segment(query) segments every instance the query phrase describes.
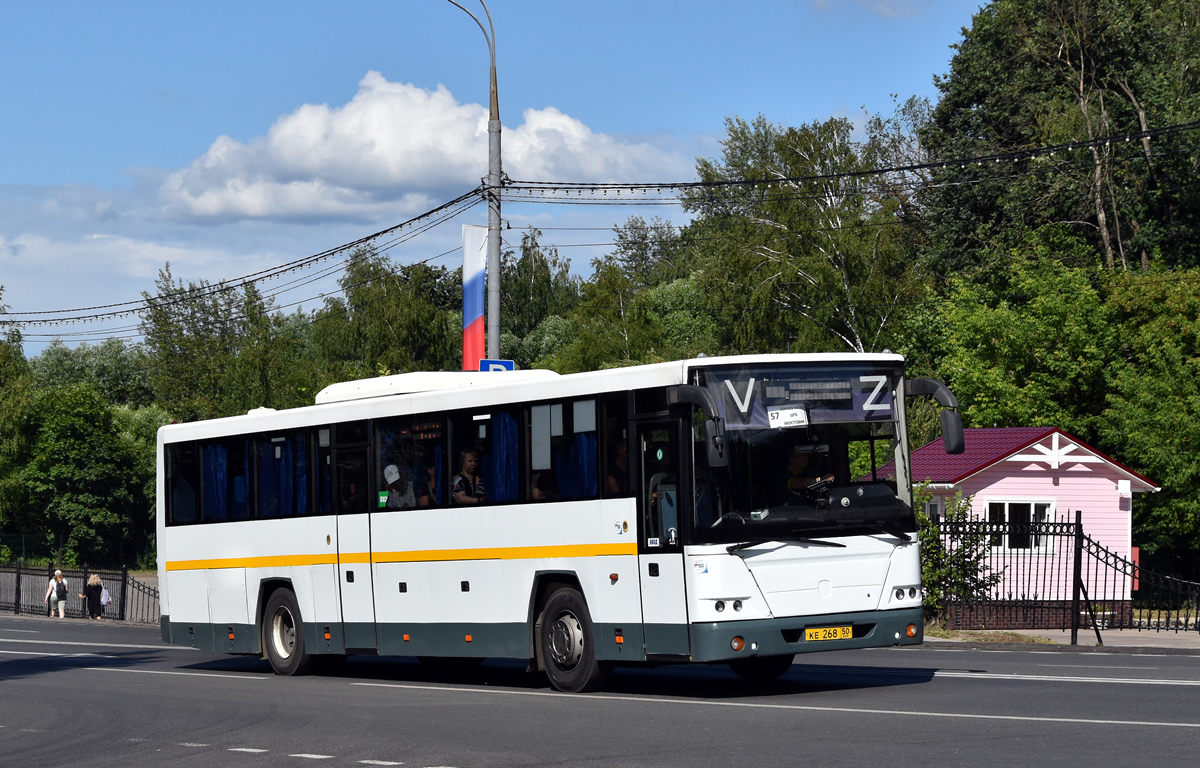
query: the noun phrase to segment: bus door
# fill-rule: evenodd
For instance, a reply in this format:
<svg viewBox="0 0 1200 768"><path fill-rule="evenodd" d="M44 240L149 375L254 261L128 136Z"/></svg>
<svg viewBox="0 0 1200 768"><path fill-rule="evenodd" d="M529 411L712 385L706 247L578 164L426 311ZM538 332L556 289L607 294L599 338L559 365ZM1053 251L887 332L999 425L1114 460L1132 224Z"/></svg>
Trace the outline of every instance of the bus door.
<svg viewBox="0 0 1200 768"><path fill-rule="evenodd" d="M681 481L680 424L676 419L641 423L636 426L639 469L638 505L640 518L639 573L642 606L645 652L649 655L688 655L690 650L680 526L685 495Z"/></svg>
<svg viewBox="0 0 1200 768"><path fill-rule="evenodd" d="M368 498L368 453L365 445L350 447L335 446L333 453L335 468L335 502L337 506L338 568L345 645L347 649L377 649L372 579L370 513ZM338 433L343 432L343 425L337 425Z"/></svg>

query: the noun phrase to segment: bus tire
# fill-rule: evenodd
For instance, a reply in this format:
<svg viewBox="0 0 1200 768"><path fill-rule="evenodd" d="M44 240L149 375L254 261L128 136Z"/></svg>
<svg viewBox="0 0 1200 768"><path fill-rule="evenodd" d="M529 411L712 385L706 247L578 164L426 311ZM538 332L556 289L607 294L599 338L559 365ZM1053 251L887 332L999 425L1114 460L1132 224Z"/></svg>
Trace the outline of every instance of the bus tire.
<svg viewBox="0 0 1200 768"><path fill-rule="evenodd" d="M753 657L744 659L734 660L729 663L731 670L742 679L750 682L763 683L775 680L788 671L792 665L794 658L793 654L788 655Z"/></svg>
<svg viewBox="0 0 1200 768"><path fill-rule="evenodd" d="M276 674L285 676L307 674L312 666L312 658L305 649L303 622L294 594L289 589L278 589L272 595L267 604L263 621L264 643L270 663Z"/></svg>
<svg viewBox="0 0 1200 768"><path fill-rule="evenodd" d="M601 686L606 678L607 668L596 659L592 621L585 600L578 590L569 587L559 589L551 594L545 604L538 641L549 681L556 690L573 693L593 690Z"/></svg>

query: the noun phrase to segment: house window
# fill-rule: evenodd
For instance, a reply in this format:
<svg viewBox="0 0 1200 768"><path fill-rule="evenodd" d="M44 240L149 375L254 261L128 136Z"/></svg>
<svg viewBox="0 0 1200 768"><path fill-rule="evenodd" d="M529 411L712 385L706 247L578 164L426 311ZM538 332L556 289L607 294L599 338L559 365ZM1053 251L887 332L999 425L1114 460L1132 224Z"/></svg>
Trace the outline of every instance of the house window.
<svg viewBox="0 0 1200 768"><path fill-rule="evenodd" d="M933 497L928 501L924 503L924 513L926 517L932 524L936 525L942 523L941 500L939 497Z"/></svg>
<svg viewBox="0 0 1200 768"><path fill-rule="evenodd" d="M988 521L997 526L991 535L991 547L1013 550L1028 550L1049 551L1051 542L1044 525L1052 521L1053 502L1044 501L989 501L988 506Z"/></svg>

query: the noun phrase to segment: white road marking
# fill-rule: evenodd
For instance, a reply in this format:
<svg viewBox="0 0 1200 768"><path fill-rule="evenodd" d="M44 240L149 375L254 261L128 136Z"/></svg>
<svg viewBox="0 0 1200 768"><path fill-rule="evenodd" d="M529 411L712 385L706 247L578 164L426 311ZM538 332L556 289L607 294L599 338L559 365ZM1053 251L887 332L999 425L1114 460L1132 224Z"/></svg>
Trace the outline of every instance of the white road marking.
<svg viewBox="0 0 1200 768"><path fill-rule="evenodd" d="M205 747L209 746L208 744L200 743L183 742L185 743L177 743L176 746L189 747Z"/></svg>
<svg viewBox="0 0 1200 768"><path fill-rule="evenodd" d="M44 657L80 657L85 656L105 658L115 658L110 656L103 656L98 654L82 653L77 653L73 654L49 652L11 650L0 650L0 654L9 655L37 656Z"/></svg>
<svg viewBox="0 0 1200 768"><path fill-rule="evenodd" d="M249 753L265 753L269 751L267 749L251 748L230 748L226 751L242 752Z"/></svg>
<svg viewBox="0 0 1200 768"><path fill-rule="evenodd" d="M25 633L37 634L41 631L35 630L30 630L12 629L0 627L0 631L8 632Z"/></svg>
<svg viewBox="0 0 1200 768"><path fill-rule="evenodd" d="M171 675L194 676L214 677L228 679L253 680L263 680L269 678L244 675L217 673L187 672L175 671L148 670L112 667L83 667L84 670L116 672Z"/></svg>
<svg viewBox="0 0 1200 768"><path fill-rule="evenodd" d="M1200 680L1157 679L1141 678L1123 678L1020 674L1012 673L987 673L948 671L934 671L934 677L1008 680L1050 682L1075 682L1120 684L1178 686L1200 686Z"/></svg>
<svg viewBox="0 0 1200 768"><path fill-rule="evenodd" d="M74 646L112 648L140 650L148 649L155 650L165 650L196 651L197 649L185 646L163 644L159 645L131 644L87 642L14 639L0 638L0 643L13 643L61 646Z"/></svg>
<svg viewBox="0 0 1200 768"><path fill-rule="evenodd" d="M391 766L404 765L404 763L400 762L373 760L360 760L359 763L368 765Z"/></svg>
<svg viewBox="0 0 1200 768"><path fill-rule="evenodd" d="M302 753L297 754L292 754L288 757L293 757L309 759L331 759L335 756L329 755L312 754Z"/></svg>
<svg viewBox="0 0 1200 768"><path fill-rule="evenodd" d="M1031 716L930 712L907 710L893 710L747 702L738 702L596 694L572 694L557 692L507 690L387 683L359 683L350 683L356 686L492 694L497 695L534 696L589 699L595 701L614 701L647 702L702 706L822 712L839 712L855 714L873 714L915 717L1056 723L1200 728L1200 723L1041 717Z"/></svg>
<svg viewBox="0 0 1200 768"><path fill-rule="evenodd" d="M1079 665L1057 664L1039 664L1038 667L1065 668L1081 668L1104 669L1120 669L1143 670L1157 670L1157 667L1125 666L1095 665Z"/></svg>

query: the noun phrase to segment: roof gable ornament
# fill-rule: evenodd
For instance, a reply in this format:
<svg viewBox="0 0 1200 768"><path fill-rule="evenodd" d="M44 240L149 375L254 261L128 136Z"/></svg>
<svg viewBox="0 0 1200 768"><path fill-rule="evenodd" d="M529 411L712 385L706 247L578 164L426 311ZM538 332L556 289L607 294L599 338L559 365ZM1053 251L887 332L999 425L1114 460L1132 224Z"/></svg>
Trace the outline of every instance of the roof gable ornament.
<svg viewBox="0 0 1200 768"><path fill-rule="evenodd" d="M1039 453L1019 453L1007 457L1006 461L1035 462L1047 462L1051 469L1059 469L1062 464L1077 463L1103 463L1103 459L1094 455L1073 453L1080 447L1069 441L1060 441L1060 433L1054 432L1051 436L1051 446L1048 448L1040 444L1035 444L1028 446Z"/></svg>

